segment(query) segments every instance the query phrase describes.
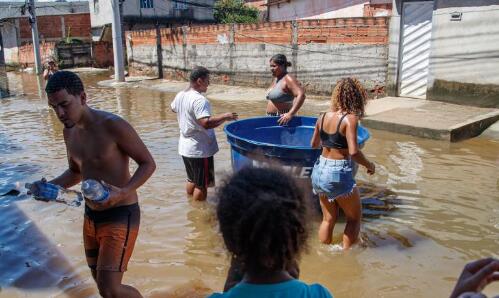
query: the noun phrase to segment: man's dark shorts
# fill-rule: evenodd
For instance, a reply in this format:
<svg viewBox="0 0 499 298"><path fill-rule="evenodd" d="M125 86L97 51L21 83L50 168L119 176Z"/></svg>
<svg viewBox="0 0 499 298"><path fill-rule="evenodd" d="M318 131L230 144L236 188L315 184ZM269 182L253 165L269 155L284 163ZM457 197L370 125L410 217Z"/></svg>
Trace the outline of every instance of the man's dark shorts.
<svg viewBox="0 0 499 298"><path fill-rule="evenodd" d="M85 213L83 231L83 237L86 257L88 265L92 270L122 272L126 271L128 262L132 254L138 233L140 222L140 209L138 203L126 206L121 206L102 211L95 211L85 206Z"/></svg>
<svg viewBox="0 0 499 298"><path fill-rule="evenodd" d="M193 158L182 156L186 170L187 174L187 180L195 185L200 188L206 188L211 187L215 185L214 172L214 161L213 156L205 158Z"/></svg>

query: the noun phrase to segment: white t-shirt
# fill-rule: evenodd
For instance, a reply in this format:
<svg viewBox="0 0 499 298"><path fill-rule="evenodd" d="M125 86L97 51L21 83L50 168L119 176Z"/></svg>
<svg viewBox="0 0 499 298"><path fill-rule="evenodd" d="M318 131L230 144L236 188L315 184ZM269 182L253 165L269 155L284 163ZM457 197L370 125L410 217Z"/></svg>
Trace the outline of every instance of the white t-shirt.
<svg viewBox="0 0 499 298"><path fill-rule="evenodd" d="M209 101L200 93L192 89L187 90L179 92L171 104L171 108L173 112L177 113L177 118L180 130L179 146L178 149L180 155L187 157L203 158L212 156L219 150L215 134L213 129L204 129L196 120L211 116L211 107Z"/></svg>

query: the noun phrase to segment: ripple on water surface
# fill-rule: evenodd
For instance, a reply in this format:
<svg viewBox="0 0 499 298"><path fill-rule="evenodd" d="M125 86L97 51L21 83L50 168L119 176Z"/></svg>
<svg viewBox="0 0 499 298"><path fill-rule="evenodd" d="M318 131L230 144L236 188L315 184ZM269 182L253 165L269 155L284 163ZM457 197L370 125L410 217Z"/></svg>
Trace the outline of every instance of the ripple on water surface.
<svg viewBox="0 0 499 298"><path fill-rule="evenodd" d="M301 259L301 277L305 282L321 282L338 297L429 297L448 296L453 283L465 263L472 259L496 254L499 243L499 170L499 144L485 139L478 139L452 144L371 130L371 138L362 151L377 164L377 174L369 177L361 167L357 177L364 203L362 244L347 252L337 250L346 221L341 217L335 227L333 246L320 245L316 233L321 218L317 215L310 219L311 235L308 249ZM137 88L103 88L96 83L108 76L84 75L90 106L105 109L120 115L134 126L154 156L158 166L153 176L139 191L142 215L139 239L124 280L149 297L202 297L209 291L222 289L228 264L228 257L219 233L212 203L194 203L184 196L185 177L183 164L177 153L178 128L175 114L171 113L169 106L174 94ZM83 209L54 204L46 204L21 197L0 198L0 275L1 297L45 297L65 294L71 297L95 297L97 293L84 258L81 235ZM2 100L0 122L0 193L15 182L57 176L67 167L61 125L43 97L39 97L36 80L25 74L12 77L12 87L25 95ZM215 114L236 111L244 118L263 114L266 101L225 101L214 98L211 103ZM230 148L220 127L216 132L221 151L214 157L218 185L226 173L230 173ZM304 115L316 115L328 107L324 102L308 100L300 113ZM491 286L488 293L499 293L498 287Z"/></svg>

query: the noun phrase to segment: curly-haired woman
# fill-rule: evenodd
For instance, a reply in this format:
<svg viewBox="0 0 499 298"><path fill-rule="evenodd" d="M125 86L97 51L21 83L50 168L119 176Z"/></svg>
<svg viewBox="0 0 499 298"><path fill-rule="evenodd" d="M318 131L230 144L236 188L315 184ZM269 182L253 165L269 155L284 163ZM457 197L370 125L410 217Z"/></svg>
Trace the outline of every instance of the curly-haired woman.
<svg viewBox="0 0 499 298"><path fill-rule="evenodd" d="M338 215L339 207L343 210L347 221L343 236L343 248L348 249L357 241L360 230L362 212L359 192L352 174L352 160L367 168L367 172L372 175L375 171L375 165L364 156L357 143L357 129L359 120L364 116L367 93L358 80L353 78L346 78L340 80L334 88L331 103L331 111L325 113L318 118L310 145L315 148L322 146L322 154L316 162L312 174L312 185L315 193L319 195L323 218L318 232L321 243L331 244L334 226Z"/></svg>
<svg viewBox="0 0 499 298"><path fill-rule="evenodd" d="M213 294L210 298L221 297L236 297L240 298L255 297L262 298L283 297L314 298L318 297L327 298L332 297L328 290L319 284L309 285L295 279L289 269L295 267L308 238L307 219L307 210L304 196L293 179L286 174L276 169L246 168L233 175L219 191L217 196L219 200L217 212L220 228L225 244L232 257L232 267L237 266L242 276L242 280L230 289L226 286L226 292L222 294ZM234 271L231 267L228 280L232 279L230 274Z"/></svg>

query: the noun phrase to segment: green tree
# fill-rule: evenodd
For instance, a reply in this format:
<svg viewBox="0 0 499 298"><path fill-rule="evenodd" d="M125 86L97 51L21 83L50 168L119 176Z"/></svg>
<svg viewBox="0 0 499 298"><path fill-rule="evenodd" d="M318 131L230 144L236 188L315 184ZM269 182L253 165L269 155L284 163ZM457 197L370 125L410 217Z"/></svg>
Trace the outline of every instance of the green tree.
<svg viewBox="0 0 499 298"><path fill-rule="evenodd" d="M218 0L214 6L214 17L217 22L226 24L231 23L254 23L258 22L258 9L252 7L246 6L243 0Z"/></svg>

